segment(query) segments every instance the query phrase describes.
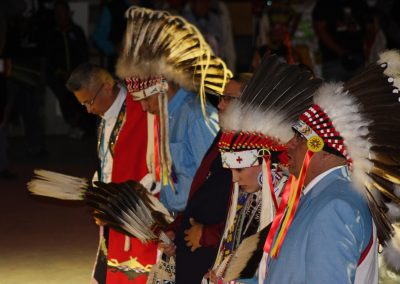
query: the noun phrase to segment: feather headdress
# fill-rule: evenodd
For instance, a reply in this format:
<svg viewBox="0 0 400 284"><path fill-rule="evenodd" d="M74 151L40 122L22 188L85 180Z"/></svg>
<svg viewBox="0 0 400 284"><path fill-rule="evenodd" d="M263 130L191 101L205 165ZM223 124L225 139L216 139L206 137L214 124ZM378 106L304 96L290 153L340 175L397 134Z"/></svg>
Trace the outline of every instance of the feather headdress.
<svg viewBox="0 0 400 284"><path fill-rule="evenodd" d="M307 70L295 65L291 65L280 62L276 56L264 57L259 68L244 89L239 100L232 103L227 110L221 117L221 125L224 130L231 130L237 132L254 132L261 133L265 136L275 139L284 145L292 136L291 126L292 122L296 120L301 113L305 111L312 101L312 96L322 83L320 79L312 78L312 74Z"/></svg>
<svg viewBox="0 0 400 284"><path fill-rule="evenodd" d="M219 143L219 147L226 165L231 168L255 165L255 159L259 157L258 152L263 149L270 151L285 151L284 145L292 136L291 126L301 113L305 111L312 101L312 95L322 83L320 79L313 78L310 72L297 66L281 63L275 55L270 57L264 57L259 68L244 89L239 99L231 103L228 108L220 117L220 122L223 132ZM249 161L240 160L235 163L237 152L247 156ZM246 152L254 153L248 156Z"/></svg>
<svg viewBox="0 0 400 284"><path fill-rule="evenodd" d="M275 156L281 164L286 164L287 160L285 143L292 137L291 125L298 117L312 102L312 96L322 83L320 79L313 78L311 73L301 67L280 62L276 56L264 57L259 68L244 89L238 100L231 103L220 118L223 133L219 142L219 146L224 167L233 168L241 168L261 165L263 173L262 186L262 201L259 231L271 224L278 206L272 183L271 158ZM226 258L222 261L221 248L214 267L220 275L231 278L239 275L247 275L249 271L253 271L253 264L259 262L262 254L250 240L242 243L238 250L239 257L233 257L232 262ZM237 205L238 189L236 184L225 228L225 233L233 225ZM285 178L284 182L280 184L281 190L287 179ZM236 269L231 267L241 268L235 273L231 273ZM260 236L253 236L254 239L260 240ZM262 231L264 236L269 232Z"/></svg>
<svg viewBox="0 0 400 284"><path fill-rule="evenodd" d="M213 54L212 50L196 27L189 23L183 17L171 15L164 11L156 11L134 6L126 11L127 25L125 33L122 53L117 62L116 71L117 75L124 79L130 78L141 79L134 82L138 89L147 85L154 85L156 80L147 80L158 76L161 76L191 91L198 92L203 100L206 92L222 95L226 83L233 75L224 62Z"/></svg>
<svg viewBox="0 0 400 284"><path fill-rule="evenodd" d="M226 83L233 75L224 62L213 54L212 50L196 27L189 23L182 17L172 15L164 11L156 11L134 6L126 11L127 25L124 37L122 52L117 62L116 72L119 77L125 80L129 92L135 101L144 99L152 95L158 94L160 125L159 130L154 131L150 128L154 126L153 117L149 117L149 133L153 131L157 136L160 131L160 139L158 157L161 169L161 176L164 186L169 182L174 190L171 155L169 148L169 139L167 97L168 84L173 82L189 90L199 94L204 117L208 120L208 115L206 111L206 92L215 94L222 95ZM149 164L154 164L155 151L149 146L147 152ZM153 143L150 140L154 138L148 135L149 145Z"/></svg>
<svg viewBox="0 0 400 284"><path fill-rule="evenodd" d="M361 73L345 83L335 84L327 84L320 88L314 97L314 105L301 115L299 122L293 127L298 131L308 140L309 151L316 151L332 149L347 159L352 173L352 180L354 185L367 200L377 228L378 240L383 246L389 240L392 233L391 223L386 215L387 208L384 202L390 200L393 206L400 205L400 198L396 194L396 190L400 184L400 126L400 101L399 97L400 79L400 55L398 51L387 51L379 55L379 61L366 67Z"/></svg>

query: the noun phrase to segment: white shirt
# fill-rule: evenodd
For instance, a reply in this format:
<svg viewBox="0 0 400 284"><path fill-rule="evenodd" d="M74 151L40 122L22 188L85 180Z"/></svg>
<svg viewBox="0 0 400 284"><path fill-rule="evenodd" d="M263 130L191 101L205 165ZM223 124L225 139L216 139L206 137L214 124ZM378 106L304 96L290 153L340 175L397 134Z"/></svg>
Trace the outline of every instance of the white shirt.
<svg viewBox="0 0 400 284"><path fill-rule="evenodd" d="M111 134L113 130L119 114L121 108L126 98L127 91L123 86L119 85L120 90L115 100L111 106L104 114L102 117L104 125L103 134L102 133L103 138L100 138L100 142L99 157L101 165L102 177L102 181L107 183L111 181L112 172L113 160L109 147L109 142Z"/></svg>

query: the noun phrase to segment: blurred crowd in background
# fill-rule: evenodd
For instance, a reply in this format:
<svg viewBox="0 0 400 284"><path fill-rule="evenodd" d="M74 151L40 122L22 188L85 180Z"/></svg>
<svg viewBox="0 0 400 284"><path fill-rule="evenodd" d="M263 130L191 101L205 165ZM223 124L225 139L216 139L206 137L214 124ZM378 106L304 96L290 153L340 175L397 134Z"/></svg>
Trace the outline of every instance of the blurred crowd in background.
<svg viewBox="0 0 400 284"><path fill-rule="evenodd" d="M245 1L183 0L100 0L62 1L40 0L2 0L0 7L0 178L12 178L16 176L8 170L7 151L7 135L18 133L25 137L27 157L41 158L47 156L45 136L57 131L48 129L52 118L46 105L49 95L58 102L54 107L65 126L62 134L72 139L80 139L87 136L94 136L96 120L94 116L88 114L64 85L72 70L82 62L90 61L106 67L112 72L120 47L125 26L124 12L130 5L137 5L181 15L199 28L216 54L223 59L234 73L254 71L265 54L276 54L284 61L301 65L313 71L316 76L329 80L346 80L367 63L375 60L379 52L387 48L400 48L400 18L397 14L400 8L400 1L390 0L341 0L333 1L311 0L277 0L271 1L259 0Z"/></svg>

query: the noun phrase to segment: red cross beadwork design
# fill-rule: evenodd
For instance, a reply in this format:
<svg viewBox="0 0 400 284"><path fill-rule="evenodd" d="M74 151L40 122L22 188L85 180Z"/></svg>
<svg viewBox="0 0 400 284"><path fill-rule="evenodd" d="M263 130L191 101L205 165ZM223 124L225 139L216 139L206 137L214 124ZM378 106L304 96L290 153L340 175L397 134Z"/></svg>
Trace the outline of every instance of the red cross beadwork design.
<svg viewBox="0 0 400 284"><path fill-rule="evenodd" d="M236 159L236 160L240 165L241 161L243 161L243 160L240 156Z"/></svg>

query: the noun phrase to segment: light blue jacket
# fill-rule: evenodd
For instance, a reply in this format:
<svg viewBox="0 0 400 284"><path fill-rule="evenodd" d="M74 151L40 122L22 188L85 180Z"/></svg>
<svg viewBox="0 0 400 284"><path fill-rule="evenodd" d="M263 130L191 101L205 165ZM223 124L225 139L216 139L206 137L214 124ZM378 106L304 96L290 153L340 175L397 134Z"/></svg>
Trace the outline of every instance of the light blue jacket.
<svg viewBox="0 0 400 284"><path fill-rule="evenodd" d="M202 113L199 96L181 88L168 103L168 114L170 149L173 166L173 170L176 175L177 179L175 186L177 194L174 193L170 185L161 187L160 200L168 210L176 212L183 211L186 205L193 177L202 160L204 155L213 141L215 136L219 129L218 124L218 115L216 109L210 104L206 104L206 111L210 120L207 123Z"/></svg>
<svg viewBox="0 0 400 284"><path fill-rule="evenodd" d="M284 241L277 259L268 259L267 277L264 283L296 284L304 283L309 284L318 283L331 284L353 283L358 262L362 253L371 239L373 227L371 214L366 202L356 191L352 186L346 175L344 168L340 168L333 171L319 181L306 195L301 198L296 215Z"/></svg>

